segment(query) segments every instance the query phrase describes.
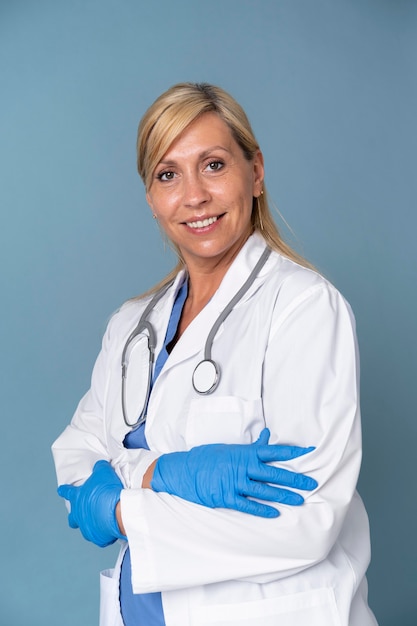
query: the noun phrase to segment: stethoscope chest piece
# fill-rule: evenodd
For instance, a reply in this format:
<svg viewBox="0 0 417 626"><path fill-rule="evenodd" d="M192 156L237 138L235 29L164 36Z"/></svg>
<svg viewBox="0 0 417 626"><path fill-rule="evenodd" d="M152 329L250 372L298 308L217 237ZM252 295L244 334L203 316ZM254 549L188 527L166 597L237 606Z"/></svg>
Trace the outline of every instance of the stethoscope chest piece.
<svg viewBox="0 0 417 626"><path fill-rule="evenodd" d="M210 359L205 359L196 365L192 378L192 383L196 392L203 395L212 393L216 388L219 382L219 371L218 367L214 361Z"/></svg>

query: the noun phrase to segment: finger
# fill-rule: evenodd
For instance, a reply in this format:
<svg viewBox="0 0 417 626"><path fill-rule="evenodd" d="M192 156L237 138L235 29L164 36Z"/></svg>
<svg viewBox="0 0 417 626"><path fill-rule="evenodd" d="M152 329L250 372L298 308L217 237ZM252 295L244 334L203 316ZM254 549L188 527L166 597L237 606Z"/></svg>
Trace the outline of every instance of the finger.
<svg viewBox="0 0 417 626"><path fill-rule="evenodd" d="M270 434L270 432L268 428L264 428L261 432L258 439L255 443L255 444L264 446L268 445Z"/></svg>
<svg viewBox="0 0 417 626"><path fill-rule="evenodd" d="M113 472L113 469L111 465L108 461L104 460L100 460L95 463L95 464L93 468L93 472L111 470L109 471Z"/></svg>
<svg viewBox="0 0 417 626"><path fill-rule="evenodd" d="M68 523L71 528L75 529L79 528L79 526L74 517L72 513L70 513L68 517Z"/></svg>
<svg viewBox="0 0 417 626"><path fill-rule="evenodd" d="M259 517L270 518L270 519L278 517L280 514L278 510L273 507L263 504L242 496L237 496L233 505L229 507L244 513L254 515Z"/></svg>
<svg viewBox="0 0 417 626"><path fill-rule="evenodd" d="M252 469L248 472L248 476L250 479L264 483L272 483L277 485L310 491L314 490L318 485L317 481L313 478L304 474L294 472L263 463L260 463L258 467Z"/></svg>
<svg viewBox="0 0 417 626"><path fill-rule="evenodd" d="M75 488L71 485L66 484L58 487L57 492L59 496L65 498L65 499L70 501L73 496Z"/></svg>
<svg viewBox="0 0 417 626"><path fill-rule="evenodd" d="M304 498L299 494L295 492L255 481L248 481L248 484L244 494L246 496L254 497L263 500L277 502L293 506L301 506L304 502Z"/></svg>
<svg viewBox="0 0 417 626"><path fill-rule="evenodd" d="M257 450L258 458L263 461L269 462L276 461L285 461L300 457L313 451L316 447L303 447L284 445L277 444L273 445L258 446Z"/></svg>
<svg viewBox="0 0 417 626"><path fill-rule="evenodd" d="M111 484L122 485L120 480L111 464L108 461L102 460L96 462L93 468L93 472L92 476L101 482Z"/></svg>

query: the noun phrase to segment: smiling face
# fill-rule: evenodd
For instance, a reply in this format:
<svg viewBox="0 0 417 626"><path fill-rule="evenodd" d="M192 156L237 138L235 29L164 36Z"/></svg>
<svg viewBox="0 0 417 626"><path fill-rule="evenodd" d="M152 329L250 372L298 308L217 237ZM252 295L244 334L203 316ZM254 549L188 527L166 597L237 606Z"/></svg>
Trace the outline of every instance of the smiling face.
<svg viewBox="0 0 417 626"><path fill-rule="evenodd" d="M264 172L262 155L259 150L252 160L248 160L234 138L228 125L215 113L205 113L188 126L172 144L156 167L147 194L147 201L169 239L177 245L189 270L195 267L228 266L252 232L251 219L253 197L260 196Z"/></svg>

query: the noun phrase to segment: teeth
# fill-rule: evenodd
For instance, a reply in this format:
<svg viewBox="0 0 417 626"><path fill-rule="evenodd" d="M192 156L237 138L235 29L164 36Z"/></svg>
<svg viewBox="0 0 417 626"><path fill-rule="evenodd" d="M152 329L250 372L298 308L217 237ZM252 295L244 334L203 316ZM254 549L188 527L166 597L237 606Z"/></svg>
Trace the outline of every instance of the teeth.
<svg viewBox="0 0 417 626"><path fill-rule="evenodd" d="M201 228L206 227L212 224L217 221L218 217L212 217L206 219L193 222L188 222L186 223L188 227L195 228Z"/></svg>

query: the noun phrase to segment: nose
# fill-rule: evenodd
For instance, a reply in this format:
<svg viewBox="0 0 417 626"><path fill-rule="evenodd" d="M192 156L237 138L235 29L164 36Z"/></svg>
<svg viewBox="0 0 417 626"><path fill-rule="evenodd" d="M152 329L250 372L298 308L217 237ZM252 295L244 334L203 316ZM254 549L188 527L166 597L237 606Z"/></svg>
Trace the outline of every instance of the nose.
<svg viewBox="0 0 417 626"><path fill-rule="evenodd" d="M210 197L210 193L204 180L198 173L193 172L183 176L183 199L184 205L190 208L196 208L209 201Z"/></svg>

